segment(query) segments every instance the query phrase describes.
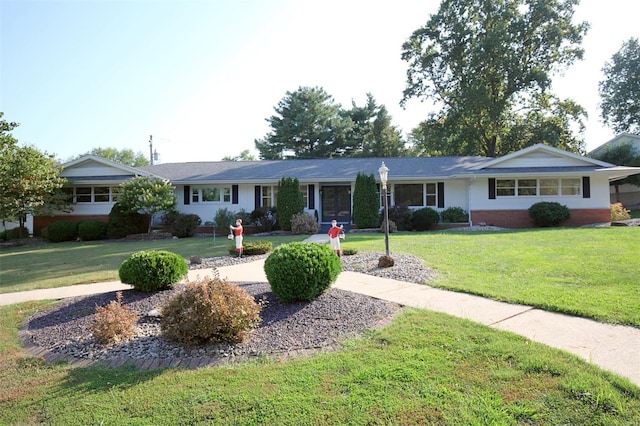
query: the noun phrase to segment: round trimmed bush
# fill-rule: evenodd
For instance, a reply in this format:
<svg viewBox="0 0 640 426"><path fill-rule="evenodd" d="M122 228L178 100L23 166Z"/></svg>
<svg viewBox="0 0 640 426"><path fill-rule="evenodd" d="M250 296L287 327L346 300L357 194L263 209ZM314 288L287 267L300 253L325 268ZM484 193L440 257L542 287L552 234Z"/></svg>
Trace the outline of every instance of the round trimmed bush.
<svg viewBox="0 0 640 426"><path fill-rule="evenodd" d="M57 221L46 227L46 231L43 233L47 236L45 237L52 242L59 242L70 241L75 239L77 235L77 225L75 222L68 220L63 220L61 221Z"/></svg>
<svg viewBox="0 0 640 426"><path fill-rule="evenodd" d="M276 247L265 261L264 268L267 278L273 292L281 301L288 303L299 301L312 301L329 288L342 270L340 259L328 245L312 243L293 242Z"/></svg>
<svg viewBox="0 0 640 426"><path fill-rule="evenodd" d="M242 288L217 277L207 277L186 284L184 291L173 296L161 309L162 316L160 324L163 334L169 339L176 340L191 345L196 345L220 342L241 342L248 334L253 329L259 325L262 306Z"/></svg>
<svg viewBox="0 0 640 426"><path fill-rule="evenodd" d="M412 229L419 231L425 231L431 229L438 224L440 218L439 213L435 210L429 207L425 207L414 211L412 216L411 223Z"/></svg>
<svg viewBox="0 0 640 426"><path fill-rule="evenodd" d="M96 220L83 220L78 225L78 235L82 241L89 241L100 240L106 238L107 228L107 224L103 222Z"/></svg>
<svg viewBox="0 0 640 426"><path fill-rule="evenodd" d="M449 207L442 211L441 214L442 221L445 223L465 223L469 221L468 215L465 210L460 207Z"/></svg>
<svg viewBox="0 0 640 426"><path fill-rule="evenodd" d="M564 222L570 218L570 211L567 207L556 202L540 202L532 205L528 210L529 215L535 225L539 227L552 227L557 226Z"/></svg>
<svg viewBox="0 0 640 426"><path fill-rule="evenodd" d="M260 255L265 254L272 251L273 245L271 241L261 240L255 240L251 241L243 240L243 256L247 256ZM230 245L228 249L229 254L233 256L237 255L235 245Z"/></svg>
<svg viewBox="0 0 640 426"><path fill-rule="evenodd" d="M128 259L123 262L119 269L119 276L122 283L133 285L136 290L147 292L151 292L168 288L170 285L180 281L188 272L188 268L186 260L181 256L171 252L162 250L149 250L136 252Z"/></svg>

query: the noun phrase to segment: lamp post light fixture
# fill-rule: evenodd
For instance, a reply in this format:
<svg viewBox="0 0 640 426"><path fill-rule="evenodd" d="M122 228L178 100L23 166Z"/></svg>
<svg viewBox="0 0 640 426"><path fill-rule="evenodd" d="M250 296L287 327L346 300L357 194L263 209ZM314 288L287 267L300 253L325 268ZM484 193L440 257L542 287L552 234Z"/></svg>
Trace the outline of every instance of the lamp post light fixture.
<svg viewBox="0 0 640 426"><path fill-rule="evenodd" d="M382 162L381 166L378 170L382 187L384 200L384 217L385 239L385 248L386 258L385 262L379 262L379 266L393 266L394 261L390 258L389 247L389 229L388 206L387 188L388 176L389 168Z"/></svg>

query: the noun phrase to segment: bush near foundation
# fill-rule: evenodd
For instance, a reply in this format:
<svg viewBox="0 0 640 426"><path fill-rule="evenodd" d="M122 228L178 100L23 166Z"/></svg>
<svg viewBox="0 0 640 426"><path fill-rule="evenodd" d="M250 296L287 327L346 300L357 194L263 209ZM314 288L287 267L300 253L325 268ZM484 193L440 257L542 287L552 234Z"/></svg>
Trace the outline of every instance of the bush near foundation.
<svg viewBox="0 0 640 426"><path fill-rule="evenodd" d="M625 209L622 203L615 203L610 205L611 215L611 221L617 221L626 220L630 219L630 210Z"/></svg>
<svg viewBox="0 0 640 426"><path fill-rule="evenodd" d="M74 240L77 236L77 225L75 222L67 220L63 220L55 222L48 226L43 230L43 236L52 242L61 242Z"/></svg>
<svg viewBox="0 0 640 426"><path fill-rule="evenodd" d="M553 227L558 226L570 218L570 211L567 207L556 202L540 202L534 204L528 209L529 215L535 225L539 227Z"/></svg>
<svg viewBox="0 0 640 426"><path fill-rule="evenodd" d="M78 234L79 238L83 241L89 241L100 240L106 238L107 230L107 224L103 222L96 220L85 220L78 223Z"/></svg>
<svg viewBox="0 0 640 426"><path fill-rule="evenodd" d="M161 330L168 339L175 340L190 345L198 345L221 342L242 342L252 330L259 325L262 305L258 303L243 288L216 277L207 277L188 283L183 291L173 296L161 309Z"/></svg>
<svg viewBox="0 0 640 426"><path fill-rule="evenodd" d="M435 210L429 207L425 207L414 211L412 216L411 223L412 229L418 231L424 231L432 229L436 225L437 225L440 219L439 213Z"/></svg>
<svg viewBox="0 0 640 426"><path fill-rule="evenodd" d="M136 290L147 292L151 292L161 290L167 288L173 284L178 282L188 273L188 266L186 260L181 256L171 252L162 250L137 251L128 259L123 262L119 270L119 275L121 282L133 285Z"/></svg>
<svg viewBox="0 0 640 426"><path fill-rule="evenodd" d="M278 299L286 303L291 303L297 301L312 301L329 288L342 270L340 258L326 245L311 243L293 242L276 247L265 261L264 268L267 278L272 290Z"/></svg>

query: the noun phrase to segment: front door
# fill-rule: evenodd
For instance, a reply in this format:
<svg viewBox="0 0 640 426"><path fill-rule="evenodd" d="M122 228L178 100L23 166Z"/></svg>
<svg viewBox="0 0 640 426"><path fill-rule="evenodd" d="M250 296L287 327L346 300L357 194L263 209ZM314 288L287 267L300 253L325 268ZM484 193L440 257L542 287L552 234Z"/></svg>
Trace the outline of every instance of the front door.
<svg viewBox="0 0 640 426"><path fill-rule="evenodd" d="M351 207L350 186L322 186L321 190L322 222L329 222L334 219L336 219L338 223L351 223Z"/></svg>

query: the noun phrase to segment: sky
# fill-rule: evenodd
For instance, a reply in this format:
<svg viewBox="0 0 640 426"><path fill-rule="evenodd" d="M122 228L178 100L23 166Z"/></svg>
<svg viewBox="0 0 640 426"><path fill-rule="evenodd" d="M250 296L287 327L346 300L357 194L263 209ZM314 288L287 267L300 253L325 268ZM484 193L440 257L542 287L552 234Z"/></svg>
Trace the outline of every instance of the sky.
<svg viewBox="0 0 640 426"><path fill-rule="evenodd" d="M270 130L267 120L281 99L302 87L322 87L343 109L365 105L367 92L387 108L395 125L407 134L435 108L430 101L410 100L403 109L399 104L406 85L407 62L401 60L402 44L438 10L438 0L327 0L319 1L279 0L0 0L0 111L4 112L4 120L21 123L11 134L23 145L32 145L64 162L95 148L131 149L149 157L150 137L159 162L217 161L248 150L257 158L254 140L263 138ZM561 97L574 99L588 111L585 137L587 152L616 136L600 122L598 83L603 79L602 68L630 37L640 37L640 0L582 0L574 16L574 22L589 21L591 28L583 40L584 58L553 79L553 92Z"/></svg>

